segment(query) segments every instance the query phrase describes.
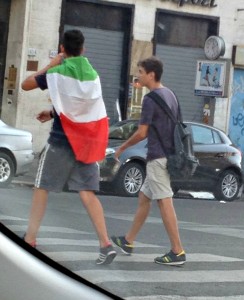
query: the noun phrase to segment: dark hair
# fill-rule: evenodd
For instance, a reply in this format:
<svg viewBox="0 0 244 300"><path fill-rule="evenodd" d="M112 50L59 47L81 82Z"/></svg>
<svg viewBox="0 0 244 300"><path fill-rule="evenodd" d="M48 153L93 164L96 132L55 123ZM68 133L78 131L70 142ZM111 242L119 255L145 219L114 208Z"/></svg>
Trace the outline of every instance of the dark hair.
<svg viewBox="0 0 244 300"><path fill-rule="evenodd" d="M155 74L155 79L156 81L160 81L163 73L163 65L162 61L157 58L158 57L153 56L146 59L139 61L137 65L139 67L143 67L146 72L147 73L154 72Z"/></svg>
<svg viewBox="0 0 244 300"><path fill-rule="evenodd" d="M81 31L79 30L69 30L64 33L61 43L62 44L64 48L66 53L71 56L79 56L83 47L85 39Z"/></svg>

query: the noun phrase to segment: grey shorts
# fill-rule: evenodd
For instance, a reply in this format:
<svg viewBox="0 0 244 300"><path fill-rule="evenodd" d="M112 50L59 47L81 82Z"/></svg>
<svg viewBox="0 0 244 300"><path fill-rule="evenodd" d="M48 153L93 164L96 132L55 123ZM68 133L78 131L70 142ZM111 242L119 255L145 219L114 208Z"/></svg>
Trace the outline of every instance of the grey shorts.
<svg viewBox="0 0 244 300"><path fill-rule="evenodd" d="M36 178L35 183L35 187L50 191L57 192L61 192L66 184L67 184L70 190L77 191L89 190L92 191L99 191L99 167L97 163L85 164L76 160L72 150L64 146L56 146L47 144L40 157Z"/></svg>
<svg viewBox="0 0 244 300"><path fill-rule="evenodd" d="M167 198L171 198L173 195L173 193L170 182L170 177L167 168L167 159L165 158L160 158L148 162L146 168L147 174L144 182L141 188L141 190L149 199L153 200L157 200Z"/></svg>

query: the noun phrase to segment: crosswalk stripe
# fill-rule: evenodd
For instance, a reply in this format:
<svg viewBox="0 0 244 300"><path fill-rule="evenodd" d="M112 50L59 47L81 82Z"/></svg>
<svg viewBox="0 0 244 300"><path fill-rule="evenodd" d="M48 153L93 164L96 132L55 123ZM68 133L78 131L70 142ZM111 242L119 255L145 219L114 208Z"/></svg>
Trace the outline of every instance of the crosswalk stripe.
<svg viewBox="0 0 244 300"><path fill-rule="evenodd" d="M192 225L188 226L186 225L184 225L180 228L183 229L194 231L207 233L214 234L215 234L233 237L244 239L244 230L242 229L233 228L219 227L207 225L204 225L192 227Z"/></svg>
<svg viewBox="0 0 244 300"><path fill-rule="evenodd" d="M180 222L179 220L179 225L180 229L188 230L192 231L201 232L212 234L216 234L244 239L244 230L239 228L223 227L216 227L216 225L201 224L197 223L189 222ZM54 232L71 233L92 234L96 234L91 232L88 233L83 231L79 231L74 229L61 227L41 226L40 232L48 232L52 231ZM107 213L106 217L114 219L131 221L133 219L133 215L127 214L111 214ZM17 232L26 230L26 225L9 225L8 227L12 230ZM156 224L161 224L162 222L161 218L155 217L148 217L147 223ZM11 220L26 221L28 220L15 217L9 216L0 215L0 219L5 220Z"/></svg>
<svg viewBox="0 0 244 300"><path fill-rule="evenodd" d="M17 217L11 216L1 215L0 213L0 220L4 220L19 221L27 221L27 219Z"/></svg>
<svg viewBox="0 0 244 300"><path fill-rule="evenodd" d="M44 251L43 253L48 256L57 261L79 261L77 260L87 261L96 259L98 255L98 250L96 254L96 252L88 252L70 251L56 252L50 251L46 252ZM187 263L194 262L243 262L244 259L235 258L215 255L211 254L202 254L196 253L198 254L187 254ZM131 256L127 256L122 254L120 255L118 254L115 260L117 262L153 262L155 257L158 256L155 254L134 254Z"/></svg>
<svg viewBox="0 0 244 300"><path fill-rule="evenodd" d="M194 222L190 222L178 221L180 230L184 229L185 230L200 232L202 232L212 234L217 234L227 236L235 237L244 239L244 226L241 227L243 228L231 228L231 226L225 227L224 226L218 227L216 225L212 225L204 224ZM113 214L109 213L105 216L112 219L122 220L125 221L132 221L134 216L135 215L129 214ZM162 219L158 217L148 217L146 222L152 224L162 224Z"/></svg>
<svg viewBox="0 0 244 300"><path fill-rule="evenodd" d="M99 247L99 243L97 239L95 240L86 240L82 239L78 240L70 239L49 238L39 238L37 239L37 243L40 247L40 245L71 245L90 246L94 246ZM138 248L162 248L161 246L157 245L150 244L138 242L135 242L135 247Z"/></svg>
<svg viewBox="0 0 244 300"><path fill-rule="evenodd" d="M190 297L175 295L169 295L171 296L165 295L149 295L147 296L134 296L126 297L123 299L130 300L243 300L244 298L244 296L243 295L233 296L220 296L222 297L214 296L194 296Z"/></svg>
<svg viewBox="0 0 244 300"><path fill-rule="evenodd" d="M76 271L75 273L97 284L107 282L143 282L150 283L148 282L158 283L162 282L173 283L201 283L234 282L244 282L244 270L229 270L221 271L217 270L197 271L186 271L182 270L170 272L166 269L170 266L161 266L161 271L138 271L110 270L106 272L103 270L88 270Z"/></svg>
<svg viewBox="0 0 244 300"><path fill-rule="evenodd" d="M62 233L79 234L88 234L95 235L95 233L94 232L80 231L75 229L63 227L47 226L41 226L40 230L40 234L42 232L55 232ZM25 226L27 225L8 225L8 228L14 232L25 231L27 227Z"/></svg>
<svg viewBox="0 0 244 300"><path fill-rule="evenodd" d="M38 246L49 245L65 245L82 246L92 246L99 247L99 244L97 240L87 240L81 239L83 240L66 239L50 238L38 238L37 241Z"/></svg>

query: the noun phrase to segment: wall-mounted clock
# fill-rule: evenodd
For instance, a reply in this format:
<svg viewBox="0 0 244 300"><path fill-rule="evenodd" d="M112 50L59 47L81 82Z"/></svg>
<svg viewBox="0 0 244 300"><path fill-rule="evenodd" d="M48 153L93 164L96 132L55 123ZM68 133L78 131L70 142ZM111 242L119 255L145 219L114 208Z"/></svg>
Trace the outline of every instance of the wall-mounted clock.
<svg viewBox="0 0 244 300"><path fill-rule="evenodd" d="M214 60L224 55L225 51L225 44L224 39L218 36L210 36L210 38L209 36L205 42L204 49L204 50L206 57L211 60Z"/></svg>

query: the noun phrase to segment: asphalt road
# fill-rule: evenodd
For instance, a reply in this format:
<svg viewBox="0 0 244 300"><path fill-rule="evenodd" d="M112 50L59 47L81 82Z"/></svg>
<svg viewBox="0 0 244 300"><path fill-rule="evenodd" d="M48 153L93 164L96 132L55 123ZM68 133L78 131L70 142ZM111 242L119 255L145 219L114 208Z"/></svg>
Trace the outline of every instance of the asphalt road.
<svg viewBox="0 0 244 300"><path fill-rule="evenodd" d="M153 258L169 250L169 243L155 202L152 208L149 218L137 238L135 245L135 253L131 256L125 256L118 250L118 254L114 262L108 266L96 266L94 262L98 254L98 242L90 221L80 202L77 193L65 193L57 194L51 193L47 211L38 238L38 250L42 252L74 272L125 299L131 300L138 299L142 300L170 299L181 300L185 299L196 300L244 299L244 226L243 219L244 201L237 201L230 203L222 203L214 200L185 199L179 198L175 199L175 207L177 212L181 237L187 256L187 262L184 267L172 267L153 264ZM13 185L8 189L1 189L0 206L0 220L17 234L21 236L26 228L32 192L32 188L24 185ZM107 195L99 195L104 208L109 234L121 235L125 233L130 224L137 205L137 199L118 197Z"/></svg>

